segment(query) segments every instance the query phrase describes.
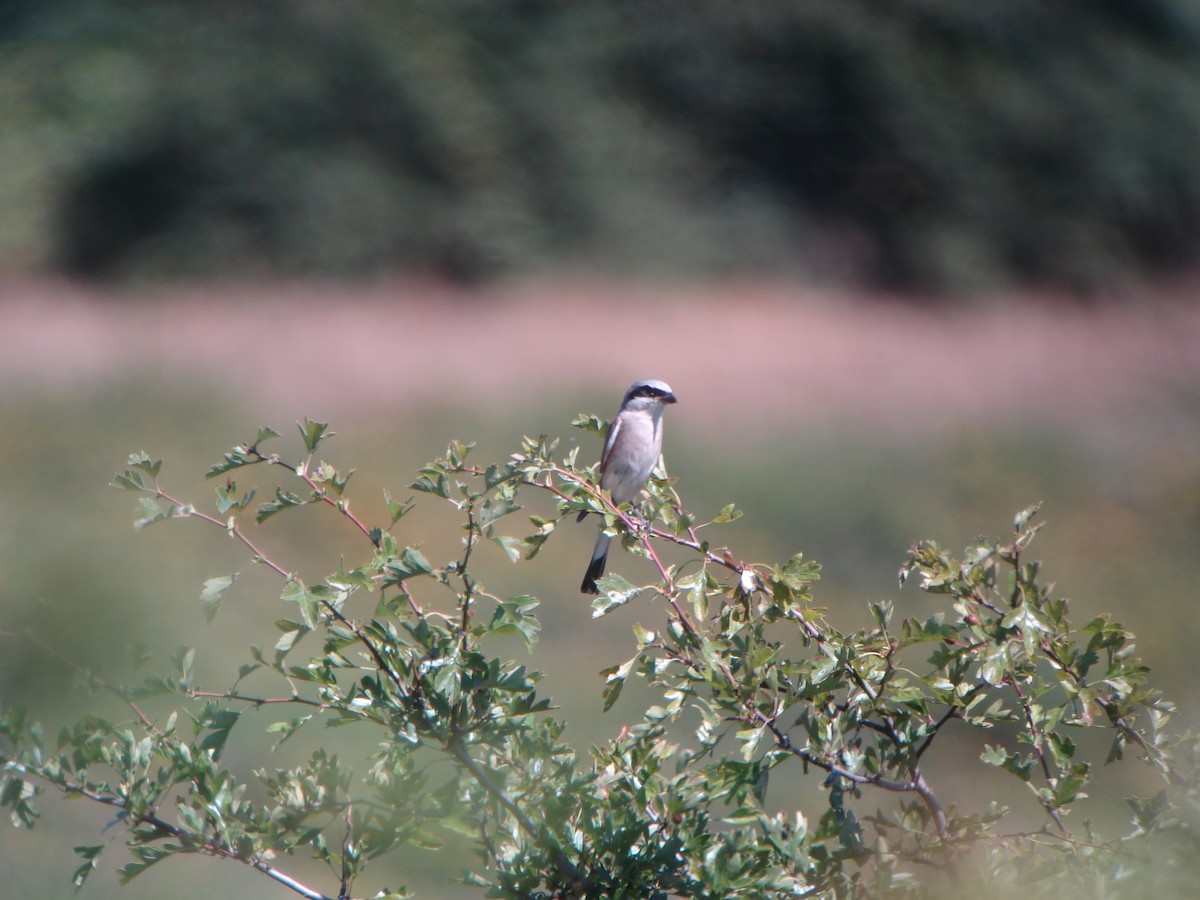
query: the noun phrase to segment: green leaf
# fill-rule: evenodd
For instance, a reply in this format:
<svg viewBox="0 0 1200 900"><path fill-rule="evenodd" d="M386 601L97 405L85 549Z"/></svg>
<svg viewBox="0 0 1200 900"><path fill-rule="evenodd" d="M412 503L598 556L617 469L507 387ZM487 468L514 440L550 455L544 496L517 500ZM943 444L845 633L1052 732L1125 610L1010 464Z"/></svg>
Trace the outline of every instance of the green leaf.
<svg viewBox="0 0 1200 900"><path fill-rule="evenodd" d="M394 525L415 506L415 500L411 497L402 503L393 499L389 492L385 489L383 492L387 510L390 521L390 525Z"/></svg>
<svg viewBox="0 0 1200 900"><path fill-rule="evenodd" d="M93 845L89 846L74 846L74 852L85 860L85 863L75 870L72 876L72 882L77 890L83 886L89 875L96 869L96 861L107 845Z"/></svg>
<svg viewBox="0 0 1200 900"><path fill-rule="evenodd" d="M597 586L601 592L592 602L593 618L598 618L629 602L641 592L643 588L635 586L618 574L609 574L597 580Z"/></svg>
<svg viewBox="0 0 1200 900"><path fill-rule="evenodd" d="M440 827L452 833L464 838L473 839L477 838L479 834L479 825L474 821L462 817L458 815L453 815L443 819L439 823Z"/></svg>
<svg viewBox="0 0 1200 900"><path fill-rule="evenodd" d="M219 758L234 726L240 718L240 713L236 710L228 709L216 710L206 725L208 732L198 745L201 750L213 750L215 757Z"/></svg>
<svg viewBox="0 0 1200 900"><path fill-rule="evenodd" d="M439 850L443 848L444 842L427 830L420 828L412 828L409 833L408 838L409 843L420 849L427 850Z"/></svg>
<svg viewBox="0 0 1200 900"><path fill-rule="evenodd" d="M287 620L281 620L276 623L284 632L275 644L276 662L280 662L291 650L298 641L311 631L311 629L299 623L291 622Z"/></svg>
<svg viewBox="0 0 1200 900"><path fill-rule="evenodd" d="M748 762L753 759L757 751L758 747L766 728L758 727L738 731L736 735L737 740L741 742L741 754L744 760Z"/></svg>
<svg viewBox="0 0 1200 900"><path fill-rule="evenodd" d="M432 566L420 551L413 547L405 547L398 559L394 558L388 561L384 568L388 575L388 584L395 584L413 577L432 574L433 570Z"/></svg>
<svg viewBox="0 0 1200 900"><path fill-rule="evenodd" d="M135 700L149 697L175 694L184 689L179 680L172 676L164 675L151 675L140 685L133 687L130 692L130 696Z"/></svg>
<svg viewBox="0 0 1200 900"><path fill-rule="evenodd" d="M239 499L237 495L237 483L228 479L225 485L216 488L217 500L217 511L222 514L235 510L240 511L246 509L256 494L256 489L252 488Z"/></svg>
<svg viewBox="0 0 1200 900"><path fill-rule="evenodd" d="M256 515L256 521L260 524L272 516L287 508L305 505L306 501L293 493L284 491L277 486L276 491L276 500L263 503L258 508Z"/></svg>
<svg viewBox="0 0 1200 900"><path fill-rule="evenodd" d="M140 492L157 493L154 483L161 468L163 461L152 461L143 451L129 455L126 463L130 468L114 476L114 481L111 486L115 488Z"/></svg>
<svg viewBox="0 0 1200 900"><path fill-rule="evenodd" d="M286 602L295 603L299 606L305 627L310 630L314 629L319 621L321 610L321 604L317 595L306 587L300 579L292 579L285 587L280 598Z"/></svg>
<svg viewBox="0 0 1200 900"><path fill-rule="evenodd" d="M134 526L135 530L140 530L158 522L175 517L177 508L171 505L163 505L157 499L149 497L139 498L140 515L135 515Z"/></svg>
<svg viewBox="0 0 1200 900"><path fill-rule="evenodd" d="M461 698L462 670L454 660L442 660L440 668L434 678L434 689L443 696L445 701L452 704L457 703Z"/></svg>
<svg viewBox="0 0 1200 900"><path fill-rule="evenodd" d="M507 599L498 605L488 628L489 634L518 634L522 639L527 649L532 649L536 643L540 628L540 620L531 612L541 604L536 598L524 595Z"/></svg>
<svg viewBox="0 0 1200 900"><path fill-rule="evenodd" d="M749 825L758 823L763 817L761 811L753 807L744 806L722 817L722 821L735 825Z"/></svg>
<svg viewBox="0 0 1200 900"><path fill-rule="evenodd" d="M255 447L269 440L280 436L279 433L269 426L260 426L254 444Z"/></svg>
<svg viewBox="0 0 1200 900"><path fill-rule="evenodd" d="M450 497L449 481L445 472L437 468L427 467L421 470L421 476L409 486L413 489L427 493L431 493L446 499Z"/></svg>
<svg viewBox="0 0 1200 900"><path fill-rule="evenodd" d="M939 642L956 637L957 633L955 627L944 622L943 613L936 613L923 623L913 619L904 619L901 624L901 631L905 644L928 642L934 641Z"/></svg>
<svg viewBox="0 0 1200 900"><path fill-rule="evenodd" d="M206 474L205 478L211 478L241 467L257 464L266 461L266 457L262 456L257 450L258 441L250 447L239 444L223 455L223 461L212 466ZM259 428L259 440L265 440L264 432L270 432L270 436L278 436L275 432L268 428Z"/></svg>
<svg viewBox="0 0 1200 900"><path fill-rule="evenodd" d="M280 721L268 725L265 731L272 734L283 734L278 742L273 745L272 751L276 750L307 722L313 718L313 714L299 716L287 721Z"/></svg>
<svg viewBox="0 0 1200 900"><path fill-rule="evenodd" d="M1055 731L1050 731L1045 734L1056 765L1065 768L1075 756L1077 749L1075 742L1068 736Z"/></svg>
<svg viewBox="0 0 1200 900"><path fill-rule="evenodd" d="M118 871L119 879L121 884L126 884L150 866L178 852L175 845L143 844L131 844L129 848L135 860L127 864Z"/></svg>
<svg viewBox="0 0 1200 900"><path fill-rule="evenodd" d="M737 509L734 504L730 503L723 507L719 514L709 524L724 524L735 521L743 516L742 511Z"/></svg>
<svg viewBox="0 0 1200 900"><path fill-rule="evenodd" d="M117 489L141 492L156 493L155 489L148 484L140 473L128 470L115 475L111 486Z"/></svg>
<svg viewBox="0 0 1200 900"><path fill-rule="evenodd" d="M796 553L781 567L777 567L775 571L777 580L781 581L794 590L802 590L807 584L820 580L821 565L814 561L804 561L802 553Z"/></svg>
<svg viewBox="0 0 1200 900"><path fill-rule="evenodd" d="M1053 630L1051 624L1043 615L1032 608L1029 604L1022 602L1003 617L1000 625L1005 628L1013 628L1038 632L1049 632Z"/></svg>
<svg viewBox="0 0 1200 900"><path fill-rule="evenodd" d="M599 436L604 436L608 427L607 421L593 414L579 414L572 420L571 425L589 433Z"/></svg>
<svg viewBox="0 0 1200 900"><path fill-rule="evenodd" d="M343 495L345 489L355 470L351 470L343 475L331 465L325 462L321 462L311 476L314 482L320 484L328 484L338 496Z"/></svg>
<svg viewBox="0 0 1200 900"><path fill-rule="evenodd" d="M657 636L655 632L647 629L639 623L634 623L632 626L639 649L644 649L656 640Z"/></svg>
<svg viewBox="0 0 1200 900"><path fill-rule="evenodd" d="M1004 682L1013 669L1012 651L1010 644L1004 644L993 649L981 660L980 669L980 678L992 686L999 686Z"/></svg>
<svg viewBox="0 0 1200 900"><path fill-rule="evenodd" d="M229 592L238 577L238 573L230 575L211 578L205 581L200 597L204 607L205 616L207 621L212 621L220 605Z"/></svg>
<svg viewBox="0 0 1200 900"><path fill-rule="evenodd" d="M480 528L486 528L499 519L523 508L508 496L496 496L485 501L479 513L478 524Z"/></svg>
<svg viewBox="0 0 1200 900"><path fill-rule="evenodd" d="M526 548L526 559L532 560L538 553L543 545L555 530L557 526L557 520L549 520L536 516L530 516L531 522L536 526L537 530L534 534L526 536L522 541L522 545Z"/></svg>
<svg viewBox="0 0 1200 900"><path fill-rule="evenodd" d="M521 548L526 545L522 540L508 535L493 535L490 539L503 550L511 562L515 563L519 561L521 557Z"/></svg>
<svg viewBox="0 0 1200 900"><path fill-rule="evenodd" d="M1043 502L1039 502L1024 509L1015 516L1014 521L1014 528L1017 533L1021 532L1025 529L1029 522L1040 511Z"/></svg>
<svg viewBox="0 0 1200 900"><path fill-rule="evenodd" d="M180 676L181 681L185 683L190 682L197 648L185 645L182 645L175 648L171 655L172 660Z"/></svg>
<svg viewBox="0 0 1200 900"><path fill-rule="evenodd" d="M703 619L707 617L709 608L707 590L707 573L704 567L697 571L680 579L675 583L678 589L686 594L695 614L698 619Z"/></svg>
<svg viewBox="0 0 1200 900"><path fill-rule="evenodd" d="M446 460L452 468L459 468L465 461L469 453L474 447L474 443L466 443L456 439L449 442L447 450Z"/></svg>
<svg viewBox="0 0 1200 900"><path fill-rule="evenodd" d="M986 764L999 767L1003 766L1009 758L1009 754L1004 748L987 744L986 743L984 749L980 755L980 759Z"/></svg>
<svg viewBox="0 0 1200 900"><path fill-rule="evenodd" d="M129 456L127 460L127 465L148 475L152 478L156 478L161 468L162 464L162 460L154 461L144 452L140 451Z"/></svg>
<svg viewBox="0 0 1200 900"><path fill-rule="evenodd" d="M513 478L514 473L510 466L501 467L493 464L485 468L484 479L485 488L489 490L504 481Z"/></svg>
<svg viewBox="0 0 1200 900"><path fill-rule="evenodd" d="M1088 794L1082 793L1082 789L1090 779L1090 767L1085 762L1071 766L1067 774L1052 780L1052 803L1055 808L1060 808L1080 798L1086 798Z"/></svg>
<svg viewBox="0 0 1200 900"><path fill-rule="evenodd" d="M0 806L11 807L10 817L14 827L33 828L39 816L39 811L33 799L39 792L39 787L28 781L7 775L0 783Z"/></svg>
<svg viewBox="0 0 1200 900"><path fill-rule="evenodd" d="M317 422L305 417L301 422L297 423L301 436L306 448L310 454L314 452L326 438L333 436L335 432L329 432L327 423Z"/></svg>
<svg viewBox="0 0 1200 900"><path fill-rule="evenodd" d="M605 686L603 690L604 703L603 711L607 712L618 700L626 680L635 665L641 659L640 654L622 664L602 670L600 674L605 676Z"/></svg>
<svg viewBox="0 0 1200 900"><path fill-rule="evenodd" d="M1126 801L1134 812L1134 819L1140 829L1145 832L1150 832L1156 828L1161 818L1171 807L1171 801L1167 791L1163 790L1152 797L1147 799L1136 797L1127 798Z"/></svg>

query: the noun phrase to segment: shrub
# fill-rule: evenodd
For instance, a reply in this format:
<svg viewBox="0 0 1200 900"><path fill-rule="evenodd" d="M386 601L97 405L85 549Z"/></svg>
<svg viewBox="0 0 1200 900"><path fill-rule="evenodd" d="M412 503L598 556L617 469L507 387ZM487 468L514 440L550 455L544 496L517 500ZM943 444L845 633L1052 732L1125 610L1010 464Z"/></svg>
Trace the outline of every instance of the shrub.
<svg viewBox="0 0 1200 900"><path fill-rule="evenodd" d="M118 809L132 859L120 872L124 881L177 854L195 853L240 862L305 898L349 898L370 862L406 844L438 848L446 838L469 841L479 862L464 879L492 897L628 897L913 896L986 887L991 894L1078 891L1103 882L1119 893L1185 895L1196 875L1195 741L1163 730L1173 707L1151 688L1125 628L1101 614L1077 626L1029 556L1037 507L1020 512L1008 541L977 540L958 558L929 542L915 543L899 570L946 604L927 620L896 619L890 602L872 602L872 626L846 634L812 600L820 566L798 554L779 564L747 562L713 536L741 516L732 504L704 523L687 513L673 480L659 469L640 510L614 507L575 457L556 459L556 442L531 438L504 464L476 465L459 441L418 473L413 495L450 504L461 520L461 552L446 562L430 560L417 542L403 547L392 532L402 518L411 533L427 503L384 495L385 525L365 521L350 507L350 478L317 455L332 433L322 423L303 420L296 457L266 449L280 435L265 427L207 472L218 484L212 512L175 496L163 484L160 461L135 453L114 485L140 495L136 527L183 519L223 530L280 580L284 609L270 649L254 646L227 688L207 689L194 674L194 648L176 654L175 667L131 688L95 682L121 696L131 715L123 722L87 715L49 744L24 712L9 709L0 721L1 799L21 828L36 825L38 794L55 791ZM597 619L631 605L651 624L635 624L629 657L603 670L603 709L613 708L631 679L643 682L651 700L585 760L563 741L564 726L533 670L495 654L500 639L518 637L535 660L539 630L536 598L492 594L479 575L485 553L516 562L534 560L561 520L588 510L658 573L649 585L607 575L592 608ZM328 577L309 584L294 574L298 564L263 553L243 525L328 507L362 538L363 554L354 565L325 559ZM1132 829L1108 836L1092 821L1072 822L1098 766L1129 755L1160 782L1151 797L1131 800ZM280 741L306 742L304 763L282 770L265 757L250 774L227 762L225 751L253 708L283 713L266 730ZM958 796L927 772L934 760L996 771L1023 787L1011 797ZM316 724L360 729L377 749L359 768L321 745ZM288 873L287 858L305 853L329 864L328 884L317 886ZM824 793L819 809L788 808L782 785L816 779ZM231 574L209 579L200 594L207 614L215 617L238 579ZM78 847L77 886L91 874L104 845ZM962 758L962 734L987 735L977 759ZM234 480L255 474L271 492L265 503ZM516 527L523 505L553 507ZM151 697L172 698L172 709L148 713ZM374 897L410 896L405 887L383 888ZM597 432L601 423L589 415L575 424ZM260 692L242 686L250 680L278 687Z"/></svg>

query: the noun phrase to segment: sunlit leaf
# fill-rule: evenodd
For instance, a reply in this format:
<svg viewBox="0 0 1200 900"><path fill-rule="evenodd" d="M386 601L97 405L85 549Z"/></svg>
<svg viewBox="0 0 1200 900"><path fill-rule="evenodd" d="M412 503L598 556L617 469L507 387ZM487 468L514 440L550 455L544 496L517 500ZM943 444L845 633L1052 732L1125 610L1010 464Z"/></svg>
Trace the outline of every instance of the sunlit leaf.
<svg viewBox="0 0 1200 900"><path fill-rule="evenodd" d="M208 579L204 582L204 586L200 596L207 621L212 621L220 605L238 578L238 573L225 576L220 576Z"/></svg>
<svg viewBox="0 0 1200 900"><path fill-rule="evenodd" d="M318 422L305 417L301 422L297 423L305 447L310 454L314 452L326 438L333 436L335 432L328 431L327 423Z"/></svg>

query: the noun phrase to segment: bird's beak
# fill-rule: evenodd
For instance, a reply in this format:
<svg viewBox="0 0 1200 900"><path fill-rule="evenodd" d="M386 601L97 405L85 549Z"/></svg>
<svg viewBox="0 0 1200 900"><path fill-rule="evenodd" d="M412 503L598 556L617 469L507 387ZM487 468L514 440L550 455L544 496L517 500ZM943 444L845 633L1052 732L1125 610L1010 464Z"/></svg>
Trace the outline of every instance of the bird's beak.
<svg viewBox="0 0 1200 900"><path fill-rule="evenodd" d="M673 404L678 402L676 396L672 393L668 393L663 397L663 402L669 404Z"/></svg>

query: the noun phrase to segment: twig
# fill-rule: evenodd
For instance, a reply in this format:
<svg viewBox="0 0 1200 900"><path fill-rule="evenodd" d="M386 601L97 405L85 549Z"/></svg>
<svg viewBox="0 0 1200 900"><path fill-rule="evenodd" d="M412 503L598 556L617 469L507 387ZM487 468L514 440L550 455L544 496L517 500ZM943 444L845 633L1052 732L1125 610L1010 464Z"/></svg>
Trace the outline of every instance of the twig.
<svg viewBox="0 0 1200 900"><path fill-rule="evenodd" d="M232 518L228 524L222 521L174 498L156 486L155 491L157 496L172 504L186 516L194 517L226 531L240 541L251 550L255 558L289 581L293 580L294 576L280 565L265 555L245 534ZM411 694L397 674L385 661L380 651L359 626L347 617L335 606L324 598L319 598L319 602L329 615L350 630L367 649L381 672L387 674L401 695L407 698ZM287 467L286 463L278 463Z"/></svg>
<svg viewBox="0 0 1200 900"><path fill-rule="evenodd" d="M336 709L343 710L344 707L299 696L281 697L263 697L251 696L232 691L210 691L195 689L189 689L186 694L192 699L222 699L236 701L259 707L269 705L299 705L308 706L323 711Z"/></svg>
<svg viewBox="0 0 1200 900"><path fill-rule="evenodd" d="M349 848L353 832L352 807L348 802L345 813L346 827L342 843L340 888L337 900L349 900L349 886L351 877L349 861Z"/></svg>
<svg viewBox="0 0 1200 900"><path fill-rule="evenodd" d="M671 579L666 568L652 545L650 537L669 537L668 533L659 531L647 523L643 526L620 510L604 492L571 471L551 464L545 469L584 490L595 499L602 503L629 532L637 537L647 556L657 568L663 584L657 587L658 592L670 605L681 625L694 639L699 639L699 630L679 605L670 589L662 585L669 585ZM546 482L528 482L535 486L546 490L568 503L570 498L547 478Z"/></svg>
<svg viewBox="0 0 1200 900"><path fill-rule="evenodd" d="M537 825L503 789L494 782L480 763L456 740L452 740L446 748L463 766L482 787L514 817L521 829L533 837L545 837L545 830ZM569 858L563 850L554 843L552 849L557 867L572 885L586 887L586 879L578 868Z"/></svg>
<svg viewBox="0 0 1200 900"><path fill-rule="evenodd" d="M879 775L869 776L855 773L793 745L788 735L781 729L773 718L755 709L756 718L772 733L779 748L796 756L809 764L856 784L872 785L891 792L916 793L928 810L933 819L939 835L944 840L949 840L944 809L917 766L913 766L913 778L909 781L903 782L886 779Z"/></svg>
<svg viewBox="0 0 1200 900"><path fill-rule="evenodd" d="M236 523L235 519L231 518L228 522L224 522L211 515L200 511L190 504L185 503L175 498L156 486L155 493L157 497L165 500L176 508L182 516L198 518L224 530L242 543L252 552L255 560L264 564L286 579L291 579L293 575L265 555L249 538Z"/></svg>
<svg viewBox="0 0 1200 900"><path fill-rule="evenodd" d="M933 740L944 725L957 715L958 707L952 705L943 716L932 728L922 744L916 751L913 758L918 762L931 745ZM972 699L969 693L965 700Z"/></svg>
<svg viewBox="0 0 1200 900"><path fill-rule="evenodd" d="M468 567L477 536L474 506L473 502L467 504L467 534L463 557L457 568L457 572L463 584L463 592L459 595L461 609L460 636L461 646L466 650L469 634L469 622L475 587L474 581L470 575Z"/></svg>
<svg viewBox="0 0 1200 900"><path fill-rule="evenodd" d="M1148 760L1172 783L1185 787L1190 786L1194 783L1156 748L1148 744L1145 739L1124 717L1117 714L1117 705L1110 700L1098 697L1095 702L1103 709L1113 727L1127 739L1137 745L1145 753ZM1081 689L1090 687L1087 681L1079 676L1069 665L1065 664L1058 652L1046 641L1042 641L1041 646L1042 651L1058 671L1068 675L1076 687Z"/></svg>
<svg viewBox="0 0 1200 900"><path fill-rule="evenodd" d="M309 486L318 498L335 509L344 516L378 549L380 545L380 541L372 536L372 531L359 519L351 512L347 503L340 499L335 499L329 496L325 488L310 478L307 473L308 467L307 463L302 470L297 466L286 462L277 455L264 455L258 450L257 445L253 445L245 451L254 455L256 463L261 462L279 466L299 477ZM312 462L310 453L308 462Z"/></svg>
<svg viewBox="0 0 1200 900"><path fill-rule="evenodd" d="M1015 679L1010 677L1008 682L1015 692L1020 702L1026 718L1032 740L1032 744L1041 766L1045 779L1049 784L1054 778L1044 747L1045 738L1041 730L1034 720L1030 701ZM1046 801L1041 804L1064 835L1070 833L1058 809Z"/></svg>
<svg viewBox="0 0 1200 900"><path fill-rule="evenodd" d="M34 769L22 766L20 770L22 774L33 775L58 788L68 795L73 794L124 811L128 820L140 825L147 825L164 834L175 838L187 846L193 846L211 855L241 863L250 867L309 900L336 900L307 886L256 857L246 856L224 843L214 840L196 842L195 836L151 813L130 814L125 801L115 796L103 794L81 783L55 780Z"/></svg>

